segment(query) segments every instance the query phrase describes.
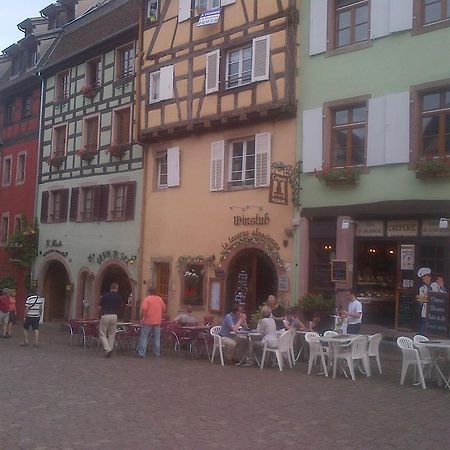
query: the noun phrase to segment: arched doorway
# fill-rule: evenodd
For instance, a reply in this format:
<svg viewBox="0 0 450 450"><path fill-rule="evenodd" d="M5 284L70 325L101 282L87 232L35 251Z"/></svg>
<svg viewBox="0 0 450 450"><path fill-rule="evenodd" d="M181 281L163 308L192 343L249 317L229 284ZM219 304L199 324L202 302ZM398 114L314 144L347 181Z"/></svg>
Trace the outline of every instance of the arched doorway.
<svg viewBox="0 0 450 450"><path fill-rule="evenodd" d="M58 261L52 261L48 264L44 279L43 288L43 296L45 297L44 318L45 321L58 320L67 320L70 315L70 308L71 292L66 289L70 282L69 276L64 265Z"/></svg>
<svg viewBox="0 0 450 450"><path fill-rule="evenodd" d="M132 292L132 288L129 277L125 271L120 266L116 265L109 265L106 270L101 281L100 296L108 292L112 283L114 282L118 283L119 287L119 293L123 298L126 304L126 302ZM131 320L131 313L130 308L126 307L119 315L119 319L126 320Z"/></svg>
<svg viewBox="0 0 450 450"><path fill-rule="evenodd" d="M251 248L242 250L234 256L229 265L228 270L226 288L226 308L229 312L234 301L240 301L245 303L245 310L247 314L253 314L256 310L267 298L271 294L277 294L278 288L278 279L277 272L273 263L269 256L262 250L254 248Z"/></svg>

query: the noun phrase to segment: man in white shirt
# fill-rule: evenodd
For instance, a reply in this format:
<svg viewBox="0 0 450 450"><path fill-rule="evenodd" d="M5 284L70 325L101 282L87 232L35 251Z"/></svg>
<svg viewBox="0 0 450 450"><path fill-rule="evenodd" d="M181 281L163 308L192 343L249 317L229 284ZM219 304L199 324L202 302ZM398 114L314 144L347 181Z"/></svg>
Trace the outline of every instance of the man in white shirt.
<svg viewBox="0 0 450 450"><path fill-rule="evenodd" d="M35 337L35 347L39 347L39 325L40 317L42 313L43 303L44 299L40 297L36 294L37 295L30 295L27 299L25 303L24 326L23 324L24 332L24 336L25 340L19 344L25 347L29 345L28 335L28 331L31 327L34 331Z"/></svg>
<svg viewBox="0 0 450 450"><path fill-rule="evenodd" d="M362 305L356 298L356 293L351 289L346 291L347 300L349 300L348 309L346 314L347 318L347 332L350 334L358 334L360 331L362 316Z"/></svg>

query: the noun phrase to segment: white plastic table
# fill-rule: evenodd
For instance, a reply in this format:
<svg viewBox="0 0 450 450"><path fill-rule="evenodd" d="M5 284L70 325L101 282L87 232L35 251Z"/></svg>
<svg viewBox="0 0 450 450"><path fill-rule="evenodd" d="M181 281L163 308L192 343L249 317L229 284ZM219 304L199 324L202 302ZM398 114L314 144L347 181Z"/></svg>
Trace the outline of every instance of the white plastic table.
<svg viewBox="0 0 450 450"><path fill-rule="evenodd" d="M439 359L440 350L450 350L450 340L431 340L418 343L414 343L414 346L418 347L424 347L429 349L432 360L432 368L435 368L437 372L445 384L443 388L450 389L450 373L444 374L440 367L438 363ZM449 359L448 354L446 356L447 361Z"/></svg>

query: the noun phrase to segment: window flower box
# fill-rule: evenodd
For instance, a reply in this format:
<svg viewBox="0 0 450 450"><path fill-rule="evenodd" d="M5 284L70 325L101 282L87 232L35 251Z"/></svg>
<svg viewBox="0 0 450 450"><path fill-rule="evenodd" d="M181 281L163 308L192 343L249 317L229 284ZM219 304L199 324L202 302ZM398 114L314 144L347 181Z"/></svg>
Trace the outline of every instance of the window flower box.
<svg viewBox="0 0 450 450"><path fill-rule="evenodd" d="M76 149L76 153L82 160L90 162L97 154L98 153L97 150L95 150L85 147L82 148L77 150Z"/></svg>
<svg viewBox="0 0 450 450"><path fill-rule="evenodd" d="M109 148L108 152L111 156L119 158L122 158L124 155L129 149L131 145L132 144L114 144Z"/></svg>
<svg viewBox="0 0 450 450"><path fill-rule="evenodd" d="M438 177L446 177L450 176L450 157L442 156L444 157L431 157L417 161L415 165L416 178L422 179L426 179Z"/></svg>
<svg viewBox="0 0 450 450"><path fill-rule="evenodd" d="M80 91L85 97L92 99L97 95L97 91L91 86L83 86Z"/></svg>
<svg viewBox="0 0 450 450"><path fill-rule="evenodd" d="M55 155L47 157L46 160L47 163L51 166L57 168L59 168L66 158L66 156L61 154L55 154Z"/></svg>
<svg viewBox="0 0 450 450"><path fill-rule="evenodd" d="M315 174L316 178L328 185L356 185L359 180L361 171L358 169L351 167L346 167L344 168L339 168L325 169L318 171L316 169Z"/></svg>

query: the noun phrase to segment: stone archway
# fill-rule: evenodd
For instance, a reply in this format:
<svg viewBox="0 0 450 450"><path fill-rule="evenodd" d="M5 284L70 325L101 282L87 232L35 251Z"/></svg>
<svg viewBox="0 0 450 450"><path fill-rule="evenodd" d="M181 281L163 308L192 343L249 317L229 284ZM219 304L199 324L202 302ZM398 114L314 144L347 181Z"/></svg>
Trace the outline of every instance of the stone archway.
<svg viewBox="0 0 450 450"><path fill-rule="evenodd" d="M54 259L46 262L43 271L44 275L40 277L42 284L40 290L40 294L45 298L44 311L44 321L61 320L68 320L71 316L71 308L72 286L68 272L63 262Z"/></svg>

